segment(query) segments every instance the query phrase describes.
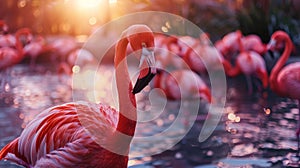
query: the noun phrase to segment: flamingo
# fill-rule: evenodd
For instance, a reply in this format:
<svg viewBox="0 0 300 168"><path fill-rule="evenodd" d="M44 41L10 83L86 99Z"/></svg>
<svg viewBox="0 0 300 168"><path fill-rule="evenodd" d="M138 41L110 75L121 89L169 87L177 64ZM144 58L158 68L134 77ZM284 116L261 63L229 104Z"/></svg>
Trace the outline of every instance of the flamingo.
<svg viewBox="0 0 300 168"><path fill-rule="evenodd" d="M185 67L182 60L180 51L181 49L179 45L177 43L178 40L177 37L173 36L167 36L159 34L158 34L156 35L155 36L155 44L157 44L156 50L155 50L157 57L157 67L163 69L167 67L171 67L173 68L175 67L180 69Z"/></svg>
<svg viewBox="0 0 300 168"><path fill-rule="evenodd" d="M284 66L290 55L293 49L293 44L289 36L286 32L280 30L278 31L277 31L272 34L270 42L268 44L267 48L273 50L277 47L277 42L281 42L284 41L285 43L284 51L272 70L270 76L270 88L281 97L287 97L289 98L298 100L298 108L300 113L300 62L291 63L284 67ZM299 142L300 126L300 122L298 119L298 124L296 132L296 134L298 141L298 150L299 148Z"/></svg>
<svg viewBox="0 0 300 168"><path fill-rule="evenodd" d="M6 34L8 30L8 27L5 21L4 20L0 20L0 26L2 29L2 33Z"/></svg>
<svg viewBox="0 0 300 168"><path fill-rule="evenodd" d="M20 40L20 36L22 35L26 35L29 36L30 34L30 30L27 28L21 28L23 29L19 29L16 33L16 42L15 47L16 49L9 47L4 47L0 48L0 69L4 69L8 67L18 63L21 62L24 57L24 55L23 46Z"/></svg>
<svg viewBox="0 0 300 168"><path fill-rule="evenodd" d="M264 55L267 51L266 45L262 42L260 37L254 34L249 34L251 35L248 35L242 38L242 42L245 50L250 51L254 51L259 54L262 55Z"/></svg>
<svg viewBox="0 0 300 168"><path fill-rule="evenodd" d="M162 90L166 96L167 99L172 100L181 100L185 102L190 100L203 98L205 101L210 103L212 102L212 98L211 93L209 88L201 78L199 75L194 72L190 70L185 69L181 69L179 70L175 70L168 73L162 70L159 70L155 78L154 79L154 88L158 88ZM184 129L188 129L190 112L186 111L185 112L187 116L183 121L184 125ZM183 103L183 108L185 109L187 105L186 103Z"/></svg>
<svg viewBox="0 0 300 168"><path fill-rule="evenodd" d="M10 34L8 34L8 27L6 23L4 22L6 21L0 20L0 27L2 27L2 33L4 33L0 35L0 47L14 47L16 44L16 40L15 36L14 36Z"/></svg>
<svg viewBox="0 0 300 168"><path fill-rule="evenodd" d="M141 91L150 81L156 73L154 53L153 51L154 43L154 37L150 28L145 25L133 25L128 28L122 33L121 38L116 45L116 50L114 62L119 103L119 113L113 108L103 104L95 104L83 101L63 104L63 105L52 107L43 111L33 120L28 124L19 137L14 140L4 147L0 152L0 159L4 158L13 161L26 167L96 167L111 168L109 167L123 168L127 167L129 149L131 140L134 135L137 115L135 94ZM141 72L133 89L130 79L127 66L126 55L126 49L129 42L134 51L141 51L140 64ZM90 131L94 131L93 136Z"/></svg>
<svg viewBox="0 0 300 168"><path fill-rule="evenodd" d="M168 73L164 71L160 71L157 75L154 80L154 87L162 89L166 95L168 99L175 100L184 99L188 99L203 98L210 103L212 99L211 96L210 90L203 80L197 74L190 70L175 70L168 74Z"/></svg>
<svg viewBox="0 0 300 168"><path fill-rule="evenodd" d="M7 73L6 68L7 68L16 64L20 63L23 59L24 58L23 45L21 44L20 37L21 35L25 35L29 36L30 34L30 30L27 28L21 28L23 29L19 29L16 33L16 41L15 48L7 47L1 47L0 50L0 70L3 70L1 75L3 79L2 79L0 84L0 88L3 89L5 85L5 79L7 79L9 77Z"/></svg>
<svg viewBox="0 0 300 168"><path fill-rule="evenodd" d="M250 75L256 75L262 81L262 85L265 90L268 86L268 74L266 68L266 66L264 60L261 55L260 55L254 51L249 51L245 50L242 40L241 36L238 40L238 43L240 48L240 52L237 57L236 60L235 67L234 67L226 72L227 75L231 77L236 76L242 73L246 75L246 77L248 88L249 94L253 93L252 92L252 87Z"/></svg>
<svg viewBox="0 0 300 168"><path fill-rule="evenodd" d="M24 53L25 57L31 58L30 59L30 67L32 67L32 69L35 65L37 57L43 54L54 50L54 49L46 45L46 41L42 36L38 36L32 40L30 40L29 44L25 45L23 51L24 49Z"/></svg>
<svg viewBox="0 0 300 168"><path fill-rule="evenodd" d="M203 73L207 71L206 65L216 70L221 68L215 65L218 65L220 61L221 62L226 72L227 69L231 69L231 65L230 64L227 60L223 58L222 54L212 46L211 47L209 37L207 33L202 33L200 36L200 43L192 48L189 48L186 52L183 58L192 70L198 73ZM205 66L203 60L207 61Z"/></svg>
<svg viewBox="0 0 300 168"><path fill-rule="evenodd" d="M215 42L215 46L217 49L225 58L230 60L233 59L232 56L235 53L239 51L239 44L237 42L242 36L242 34L240 30L239 30L232 32L225 35L222 39Z"/></svg>

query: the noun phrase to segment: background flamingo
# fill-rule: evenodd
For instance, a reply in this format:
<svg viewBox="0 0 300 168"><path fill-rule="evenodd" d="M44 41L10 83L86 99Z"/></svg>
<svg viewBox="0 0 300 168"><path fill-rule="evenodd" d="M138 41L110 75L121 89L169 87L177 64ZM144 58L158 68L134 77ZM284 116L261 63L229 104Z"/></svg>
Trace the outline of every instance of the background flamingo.
<svg viewBox="0 0 300 168"><path fill-rule="evenodd" d="M215 46L218 50L224 57L225 58L229 60L232 60L234 55L239 51L239 44L237 43L238 41L242 36L242 34L240 30L238 30L233 32L232 32L225 35L222 39L215 42Z"/></svg>
<svg viewBox="0 0 300 168"><path fill-rule="evenodd" d="M38 36L33 39L29 41L29 43L24 46L24 53L25 57L29 58L30 60L30 67L33 68L35 67L35 64L38 57L46 53L54 50L54 49L48 46L47 47L46 41L42 36Z"/></svg>
<svg viewBox="0 0 300 168"><path fill-rule="evenodd" d="M8 27L5 21L4 20L0 20L0 25L1 31L0 32L4 34L6 34L8 30Z"/></svg>
<svg viewBox="0 0 300 168"><path fill-rule="evenodd" d="M9 47L1 47L0 50L0 69L4 69L8 67L18 63L22 61L24 57L23 45L22 44L20 40L21 35L24 35L29 36L30 34L30 30L27 28L21 28L23 29L19 29L16 33L16 42L15 47L16 49Z"/></svg>
<svg viewBox="0 0 300 168"><path fill-rule="evenodd" d="M209 88L201 78L197 74L190 70L176 70L169 73L163 70L160 70L154 79L154 87L157 88L161 89L166 96L168 100L180 100L184 101L183 105L183 109L187 109L187 105L186 101L187 101L194 99L202 99L202 98L206 101L210 103L212 102L212 98L210 89ZM183 122L184 128L185 130L188 129L189 123L190 114L188 110L183 112L187 114Z"/></svg>
<svg viewBox="0 0 300 168"><path fill-rule="evenodd" d="M0 26L2 29L2 34L0 36L0 47L14 47L16 44L16 37L10 34L8 34L8 27L5 21L1 20L0 21Z"/></svg>
<svg viewBox="0 0 300 168"><path fill-rule="evenodd" d="M253 91L251 79L250 75L254 75L256 76L262 81L262 85L264 89L267 88L268 84L268 74L266 68L266 66L264 60L261 55L260 55L254 51L246 51L244 47L244 43L242 43L242 39L241 36L238 40L238 42L240 49L240 53L237 57L235 62L235 66L230 70L227 71L226 74L231 77L236 76L242 73L247 76L246 77L247 83L249 91L249 93L252 93Z"/></svg>
<svg viewBox="0 0 300 168"><path fill-rule="evenodd" d="M256 35L252 34L251 34L249 35L248 35L244 37L242 37L242 43L244 47L244 50L249 51L253 51L261 55L264 55L267 51L266 45L262 42L260 37Z"/></svg>
<svg viewBox="0 0 300 168"><path fill-rule="evenodd" d="M231 69L231 66L229 62L223 58L222 54L213 46L212 46L210 42L209 37L206 33L204 33L200 35L200 42L192 48L189 48L185 54L183 58L192 70L198 73L202 74L207 72L207 67L210 67L211 69L218 70L224 67L225 71L227 69ZM215 65L222 65L220 64L224 65L221 67ZM205 66L203 61L205 61L206 65Z"/></svg>
<svg viewBox="0 0 300 168"><path fill-rule="evenodd" d="M285 43L285 47L284 51L272 70L270 76L270 86L272 90L280 96L298 100L298 108L300 113L300 62L292 63L284 67L285 64L289 57L291 53L293 48L293 44L288 34L283 31L276 31L271 37L271 39L268 45L269 50L270 49L274 49L276 46L277 41L281 42L284 41ZM300 122L298 118L298 125L297 129L296 134L298 141L298 150L299 148L299 142L300 126Z"/></svg>
<svg viewBox="0 0 300 168"><path fill-rule="evenodd" d="M162 71L158 73L154 80L154 87L162 89L166 95L168 99L175 100L183 99L187 99L204 98L206 101L211 102L211 95L209 87L205 84L205 83L197 74L190 70L177 70L173 71L169 74L166 72L162 70Z"/></svg>
<svg viewBox="0 0 300 168"><path fill-rule="evenodd" d="M23 46L20 40L20 36L23 35L29 36L30 34L30 30L26 28L21 28L23 29L19 29L16 33L16 43L15 48L9 47L1 47L0 50L0 63L1 77L2 79L0 84L0 88L3 89L5 86L6 79L10 77L7 73L8 73L6 69L7 68L16 64L20 63L23 59L24 57Z"/></svg>
<svg viewBox="0 0 300 168"><path fill-rule="evenodd" d="M147 26L143 25L135 25L130 27L122 33L122 37L116 46L115 62L117 87L119 100L119 113L112 108L102 104L96 104L85 102L68 103L63 105L50 108L42 112L33 120L29 123L20 136L3 148L0 152L0 159L4 158L10 160L27 167L110 167L127 167L129 147L133 135L134 135L136 123L136 105L135 94L141 91L150 81L157 70L152 67L155 63L153 51L148 50L154 46L154 39L153 34ZM142 70L133 90L128 72L126 58L126 48L129 42L134 51L142 50L141 62L140 63ZM92 136L90 131L97 131L98 137ZM114 151L104 149L101 145L104 145L110 149L114 149Z"/></svg>

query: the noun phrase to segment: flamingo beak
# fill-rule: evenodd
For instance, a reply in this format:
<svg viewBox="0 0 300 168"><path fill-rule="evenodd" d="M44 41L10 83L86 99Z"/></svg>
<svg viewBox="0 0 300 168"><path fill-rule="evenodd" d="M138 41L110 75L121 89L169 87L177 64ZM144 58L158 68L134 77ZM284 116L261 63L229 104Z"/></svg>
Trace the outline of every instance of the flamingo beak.
<svg viewBox="0 0 300 168"><path fill-rule="evenodd" d="M276 41L273 39L271 39L269 43L268 43L266 47L267 51L274 60L275 57L273 53L274 47L275 49Z"/></svg>
<svg viewBox="0 0 300 168"><path fill-rule="evenodd" d="M140 60L139 68L141 68L145 60L148 66L148 69L144 69L140 70L146 73L142 73L140 74L144 74L139 76L133 89L132 93L134 94L138 93L144 88L148 85L148 84L153 78L157 72L155 65L156 64L155 62L154 51L151 51L144 47L142 49L142 54ZM147 72L144 71L146 70Z"/></svg>
<svg viewBox="0 0 300 168"><path fill-rule="evenodd" d="M276 40L272 39L271 39L269 43L267 45L267 50L273 50L276 44Z"/></svg>
<svg viewBox="0 0 300 168"><path fill-rule="evenodd" d="M199 92L202 98L203 97L207 102L212 103L213 99L212 101L212 96L209 89L200 89Z"/></svg>

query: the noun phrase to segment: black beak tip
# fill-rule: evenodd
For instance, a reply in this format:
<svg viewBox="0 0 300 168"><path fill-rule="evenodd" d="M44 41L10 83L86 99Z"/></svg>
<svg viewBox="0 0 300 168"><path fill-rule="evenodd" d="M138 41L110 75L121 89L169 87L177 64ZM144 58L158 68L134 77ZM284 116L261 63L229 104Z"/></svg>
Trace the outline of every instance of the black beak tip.
<svg viewBox="0 0 300 168"><path fill-rule="evenodd" d="M146 76L142 78L138 78L136 83L132 91L133 94L137 94L138 93L147 86L150 81L152 80L155 75L154 73L151 73L150 69L148 73Z"/></svg>

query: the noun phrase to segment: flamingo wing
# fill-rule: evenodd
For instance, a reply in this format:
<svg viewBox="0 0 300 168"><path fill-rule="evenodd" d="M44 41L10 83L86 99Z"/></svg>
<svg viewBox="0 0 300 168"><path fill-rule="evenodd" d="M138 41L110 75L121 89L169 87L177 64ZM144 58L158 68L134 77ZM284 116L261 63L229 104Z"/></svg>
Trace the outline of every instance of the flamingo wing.
<svg viewBox="0 0 300 168"><path fill-rule="evenodd" d="M81 102L74 103L70 103L48 109L40 113L37 117L28 124L20 136L14 141L6 146L0 153L1 159L6 155L7 160L17 160L14 158L19 158L29 165L23 164L24 166L29 167L28 165L34 166L39 165L53 165L61 167L65 167L87 163L92 163L92 159L96 153L101 155L102 148L91 137L90 130L97 130L97 133L103 134L103 141L105 141L106 134L108 134L115 129L117 121L117 112L113 109L107 106L101 104L97 105L91 103ZM7 155L5 154L12 153L13 155ZM97 149L97 152L92 152Z"/></svg>
<svg viewBox="0 0 300 168"><path fill-rule="evenodd" d="M277 80L279 87L279 93L281 93L281 96L285 96L294 99L300 99L300 62L296 62L288 65L281 70L278 76Z"/></svg>
<svg viewBox="0 0 300 168"><path fill-rule="evenodd" d="M14 63L18 63L21 59L20 59L18 54L16 50L9 47L2 47L0 50L0 69L2 69L10 66L16 64Z"/></svg>

